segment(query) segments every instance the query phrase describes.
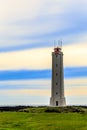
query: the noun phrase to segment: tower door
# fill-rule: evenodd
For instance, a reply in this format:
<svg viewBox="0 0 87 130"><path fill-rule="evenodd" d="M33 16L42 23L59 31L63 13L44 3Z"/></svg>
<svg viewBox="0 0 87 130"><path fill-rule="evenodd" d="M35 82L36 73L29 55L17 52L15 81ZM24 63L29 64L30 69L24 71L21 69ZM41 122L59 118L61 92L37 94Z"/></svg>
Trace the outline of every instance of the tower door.
<svg viewBox="0 0 87 130"><path fill-rule="evenodd" d="M56 101L56 106L58 106L58 101Z"/></svg>

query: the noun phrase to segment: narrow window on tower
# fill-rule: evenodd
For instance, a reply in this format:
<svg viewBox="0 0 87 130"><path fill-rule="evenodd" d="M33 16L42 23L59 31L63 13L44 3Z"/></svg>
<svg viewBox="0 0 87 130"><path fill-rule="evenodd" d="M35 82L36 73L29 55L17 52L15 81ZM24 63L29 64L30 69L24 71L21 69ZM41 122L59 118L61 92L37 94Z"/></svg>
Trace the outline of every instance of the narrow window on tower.
<svg viewBox="0 0 87 130"><path fill-rule="evenodd" d="M56 56L57 58L57 55Z"/></svg>
<svg viewBox="0 0 87 130"><path fill-rule="evenodd" d="M57 85L58 85L57 81L56 84Z"/></svg>
<svg viewBox="0 0 87 130"><path fill-rule="evenodd" d="M58 101L56 101L56 106L58 106Z"/></svg>
<svg viewBox="0 0 87 130"><path fill-rule="evenodd" d="M56 92L56 95L58 95L58 92Z"/></svg>
<svg viewBox="0 0 87 130"><path fill-rule="evenodd" d="M56 64L56 68L58 65L59 64Z"/></svg>
<svg viewBox="0 0 87 130"><path fill-rule="evenodd" d="M56 73L56 77L58 74L59 73Z"/></svg>

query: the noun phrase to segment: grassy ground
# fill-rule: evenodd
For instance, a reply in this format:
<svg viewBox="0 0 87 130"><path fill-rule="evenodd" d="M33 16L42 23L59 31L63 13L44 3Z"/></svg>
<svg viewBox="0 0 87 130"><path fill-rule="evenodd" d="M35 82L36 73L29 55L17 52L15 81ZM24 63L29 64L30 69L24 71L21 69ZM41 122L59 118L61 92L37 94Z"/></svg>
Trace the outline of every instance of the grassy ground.
<svg viewBox="0 0 87 130"><path fill-rule="evenodd" d="M25 112L24 113L21 109L22 112L0 112L0 130L87 130L87 112L82 111L74 112L67 112L66 114L66 111L60 112L61 111L51 112L53 111L47 112L49 111L44 112L44 110L49 110L51 109L52 110L57 108L45 108L47 109L41 108L31 108L27 110L30 110Z"/></svg>

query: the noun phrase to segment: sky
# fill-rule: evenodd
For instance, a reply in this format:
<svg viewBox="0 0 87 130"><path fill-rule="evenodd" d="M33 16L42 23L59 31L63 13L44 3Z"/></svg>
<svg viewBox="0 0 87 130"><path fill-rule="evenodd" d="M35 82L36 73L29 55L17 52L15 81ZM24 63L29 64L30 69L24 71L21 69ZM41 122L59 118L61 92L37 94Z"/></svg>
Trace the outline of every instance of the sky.
<svg viewBox="0 0 87 130"><path fill-rule="evenodd" d="M53 50L54 46L54 39L56 42L56 47L58 44L58 40L62 40L63 45L62 50L64 54L64 84L66 101L67 105L87 105L87 1L85 0L26 0L0 0L0 105L49 105L51 93L51 79L52 71L51 73L52 63L52 56L51 54Z"/></svg>

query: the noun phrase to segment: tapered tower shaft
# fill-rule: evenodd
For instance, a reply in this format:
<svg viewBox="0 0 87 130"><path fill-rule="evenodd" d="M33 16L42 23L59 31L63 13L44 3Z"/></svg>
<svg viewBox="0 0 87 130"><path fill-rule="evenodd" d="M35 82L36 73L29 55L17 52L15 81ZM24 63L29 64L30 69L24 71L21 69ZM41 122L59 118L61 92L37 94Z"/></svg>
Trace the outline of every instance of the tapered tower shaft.
<svg viewBox="0 0 87 130"><path fill-rule="evenodd" d="M53 106L65 106L66 104L65 98L64 95L64 81L63 66L63 52L61 52L61 48L57 47L55 49L54 47L54 52L52 52L52 81L51 92L50 105Z"/></svg>

